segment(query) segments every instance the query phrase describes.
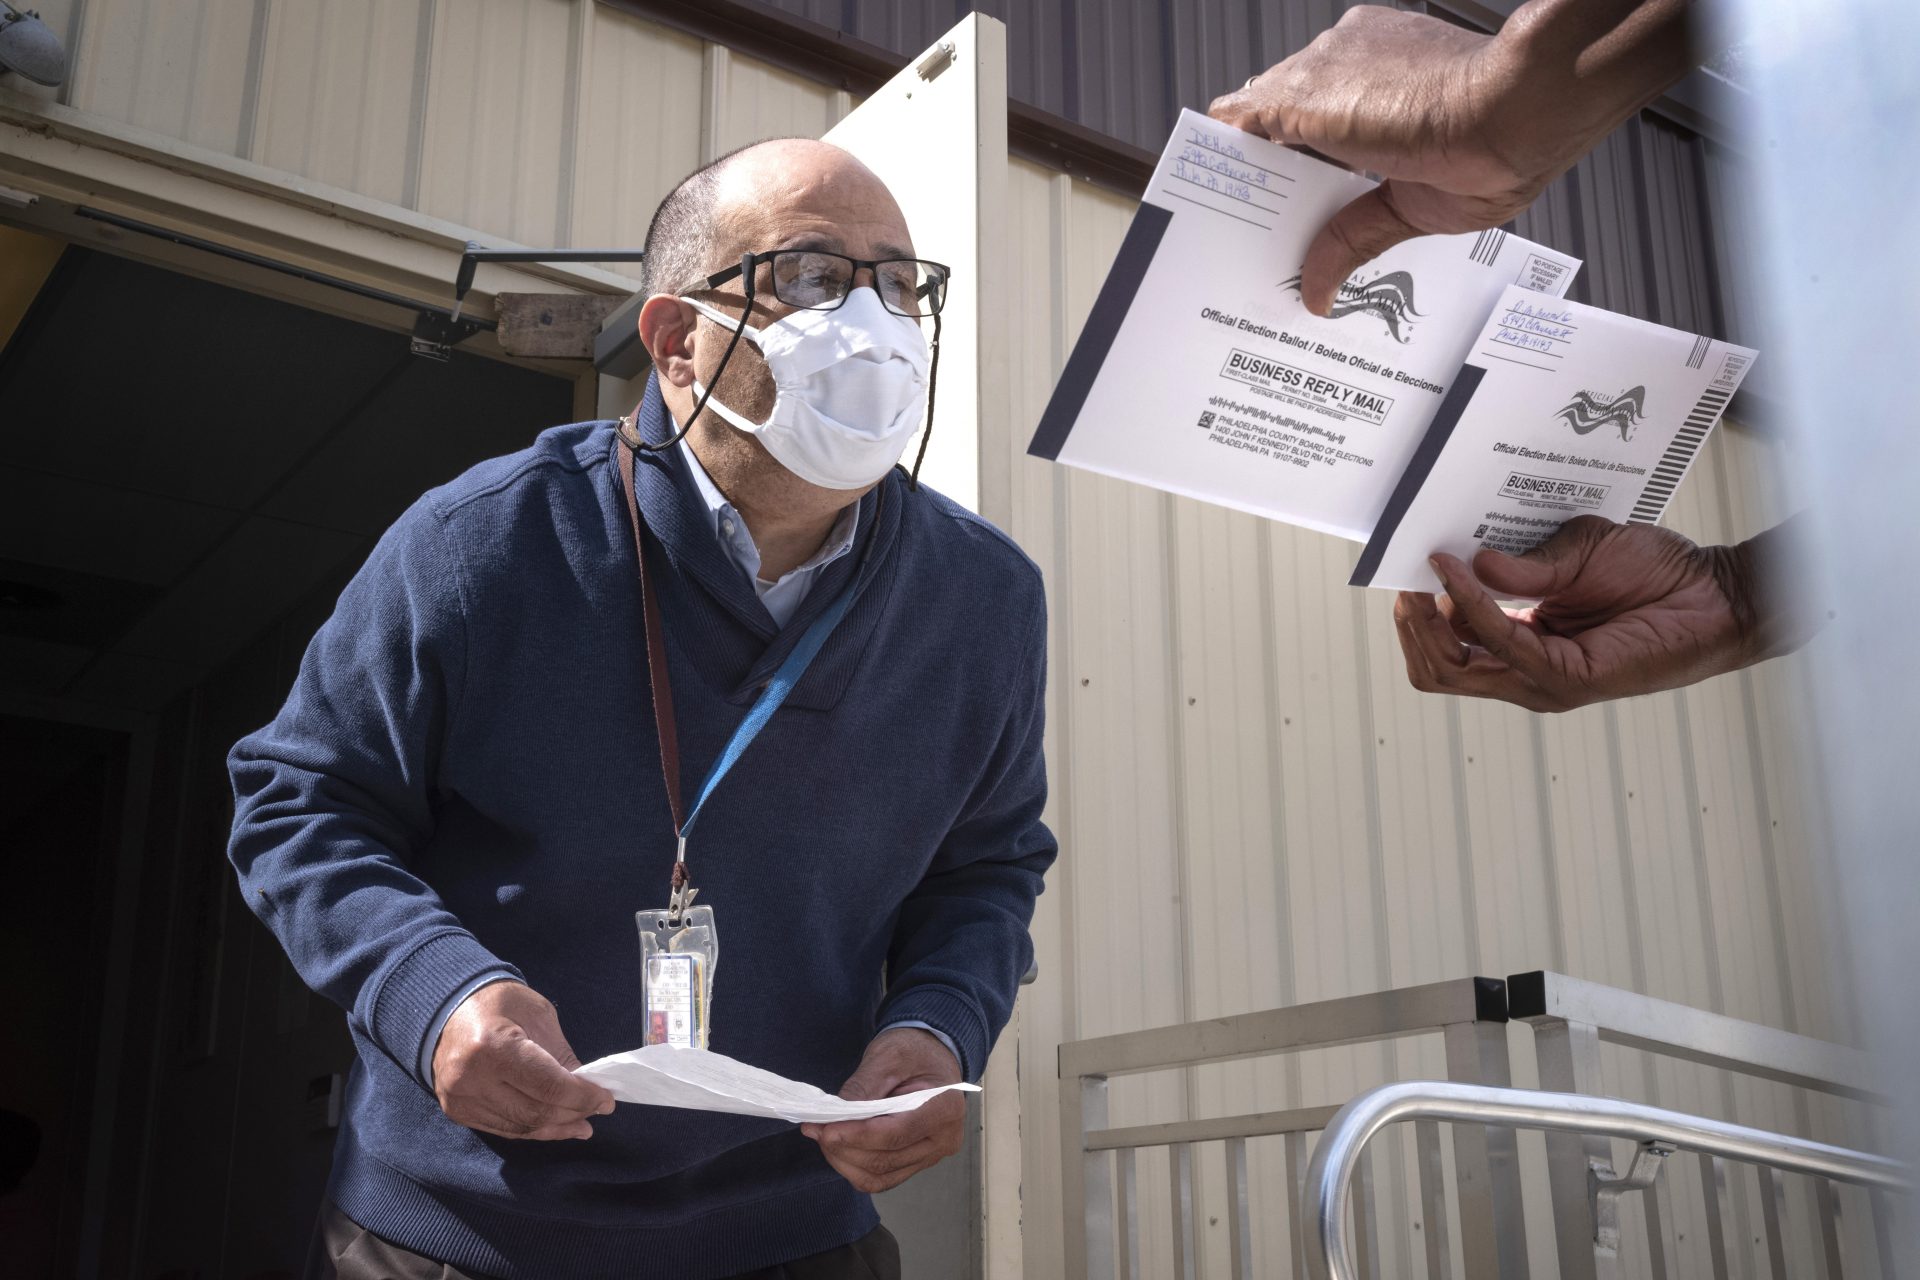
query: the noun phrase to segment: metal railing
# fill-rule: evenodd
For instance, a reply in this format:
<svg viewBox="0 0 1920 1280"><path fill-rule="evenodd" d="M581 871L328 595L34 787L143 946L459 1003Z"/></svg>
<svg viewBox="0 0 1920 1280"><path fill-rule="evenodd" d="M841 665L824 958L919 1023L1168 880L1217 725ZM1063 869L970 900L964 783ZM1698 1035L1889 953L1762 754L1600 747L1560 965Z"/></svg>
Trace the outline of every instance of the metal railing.
<svg viewBox="0 0 1920 1280"><path fill-rule="evenodd" d="M1227 1181L1227 1218L1231 1276L1248 1277L1253 1266L1246 1144L1251 1137L1282 1136L1289 1186L1303 1186L1308 1138L1336 1113L1332 1106L1109 1129L1108 1080L1115 1076L1436 1033L1443 1037L1448 1074L1452 1080L1499 1086L1509 1085L1505 984L1491 978L1464 979L1062 1044L1059 1051L1063 1197L1067 1274L1072 1280L1139 1280L1141 1268L1136 1151L1144 1146L1169 1148L1174 1272L1176 1280L1189 1280L1198 1268L1193 1150L1197 1144L1223 1143ZM1469 1276L1525 1277L1516 1139L1510 1128L1463 1126L1452 1137L1462 1263ZM1425 1221L1429 1274L1440 1275L1450 1254L1442 1148L1438 1122L1415 1126L1418 1191ZM1362 1197L1359 1236L1371 1275L1376 1228L1371 1197ZM1293 1254L1300 1259L1303 1236L1295 1232Z"/></svg>
<svg viewBox="0 0 1920 1280"><path fill-rule="evenodd" d="M1624 1101L1573 1094L1433 1082L1410 1082L1381 1086L1348 1101L1328 1123L1310 1161L1302 1204L1310 1274L1317 1280L1362 1280L1367 1263L1348 1247L1345 1230L1356 1173L1362 1168L1367 1142L1386 1125L1403 1121L1509 1126L1595 1139L1625 1139L1638 1143L1636 1159L1624 1178L1593 1177L1579 1221L1599 1235L1617 1229L1610 1212L1621 1193L1653 1188L1666 1158L1682 1148L1715 1159L1740 1161L1773 1170L1903 1192L1910 1189L1905 1168L1884 1157ZM1881 1232L1881 1275L1896 1275L1887 1233ZM1785 1279L1784 1260L1780 1258L1774 1276Z"/></svg>
<svg viewBox="0 0 1920 1280"><path fill-rule="evenodd" d="M1659 1059L1709 1068L1728 1115L1735 1109L1734 1076L1790 1086L1794 1123L1767 1126L1815 1133L1809 1093L1883 1105L1867 1056L1852 1048L1540 970L1502 980L1470 978L1062 1044L1059 1053L1066 1274L1072 1280L1138 1280L1142 1275L1138 1150L1167 1147L1173 1277L1190 1280L1198 1267L1198 1225L1210 1215L1196 1196L1195 1168L1201 1152L1224 1159L1226 1242L1233 1280L1253 1273L1253 1205L1300 1200L1313 1136L1334 1121L1336 1108L1321 1106L1129 1127L1109 1127L1108 1080L1120 1076L1440 1032L1451 1084L1510 1087L1508 1020L1528 1023L1543 1097L1633 1092L1602 1081L1601 1045L1613 1044L1641 1055L1621 1060L1648 1074ZM1676 1218L1673 1179L1653 1176L1664 1163L1643 1146L1624 1173L1614 1170L1611 1130L1540 1124L1545 1133L1547 1185L1529 1184L1528 1196L1547 1195L1552 1211L1535 1222L1553 1232L1559 1280L1615 1280L1622 1267L1622 1196L1644 1190L1646 1272L1655 1280L1705 1274L1719 1280L1765 1266L1780 1280L1790 1275L1785 1176L1798 1167L1775 1161L1757 1166L1758 1184L1742 1181L1744 1164L1709 1145L1696 1146L1700 1202L1686 1183ZM1402 1261L1431 1279L1528 1280L1529 1262L1516 1129L1512 1123L1452 1123L1450 1163L1439 1115L1414 1117L1413 1183L1403 1188L1398 1164L1378 1205L1365 1150L1355 1156L1354 1261L1368 1280L1386 1271L1381 1235L1402 1211L1413 1214L1417 1243ZM1864 1250L1889 1260L1892 1206L1874 1179L1838 1179L1870 1187L1866 1215L1845 1211L1833 1177L1793 1178L1808 1196L1802 1220L1812 1225L1794 1238L1815 1275L1841 1280L1845 1253L1869 1224L1875 1234ZM1252 1196L1248 1183L1249 1140L1267 1137L1283 1140L1285 1193ZM1306 1273L1306 1234L1297 1211L1288 1237L1266 1239L1265 1250L1283 1249L1295 1276ZM1845 1151L1783 1137L1796 1150ZM1686 1117L1641 1106L1640 1116Z"/></svg>
<svg viewBox="0 0 1920 1280"><path fill-rule="evenodd" d="M1507 982L1510 1018L1531 1025L1541 1089L1593 1096L1622 1092L1618 1082L1602 1081L1600 1045L1610 1044L1715 1070L1728 1089L1735 1075L1883 1106L1867 1055L1852 1048L1550 972L1515 974ZM1590 1182L1616 1178L1610 1147L1602 1137L1559 1129L1546 1138L1549 1183L1561 1280L1610 1280L1620 1273L1619 1243L1589 1224ZM1699 1159L1707 1252L1713 1280L1744 1271L1734 1259L1739 1242L1749 1238L1748 1199L1737 1191L1737 1172L1709 1153ZM1674 1213L1665 1181L1646 1196L1647 1249L1652 1280L1675 1276ZM1762 1169L1758 1191L1771 1274L1786 1278L1784 1186L1778 1173ZM1829 1181L1812 1182L1812 1215L1819 1225L1819 1261L1828 1276L1837 1279L1843 1271L1839 1204ZM1796 1097L1801 1128L1809 1127L1804 1095ZM1875 1223L1885 1235L1885 1206L1875 1205Z"/></svg>

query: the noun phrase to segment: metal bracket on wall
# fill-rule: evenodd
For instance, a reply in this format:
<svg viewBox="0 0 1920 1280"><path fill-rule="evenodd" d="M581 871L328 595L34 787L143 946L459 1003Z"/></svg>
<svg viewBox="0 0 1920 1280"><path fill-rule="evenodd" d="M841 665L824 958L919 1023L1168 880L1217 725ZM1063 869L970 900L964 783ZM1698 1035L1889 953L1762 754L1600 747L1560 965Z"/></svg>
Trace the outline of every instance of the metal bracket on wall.
<svg viewBox="0 0 1920 1280"><path fill-rule="evenodd" d="M481 330L492 331L500 327L495 320L462 316L462 308L480 262L516 262L535 263L641 261L644 255L640 249L525 249L495 250L468 241L456 274L454 303L449 309L221 243L86 206L77 206L74 211L79 217L333 289L416 313L409 346L415 355L446 361L454 347Z"/></svg>
<svg viewBox="0 0 1920 1280"><path fill-rule="evenodd" d="M956 47L952 41L944 41L931 48L916 67L916 73L923 81L931 81L952 64L956 56Z"/></svg>
<svg viewBox="0 0 1920 1280"><path fill-rule="evenodd" d="M1625 1175L1615 1177L1610 1163L1594 1158L1589 1166L1589 1189L1595 1244L1616 1253L1620 1247L1619 1200L1624 1194L1650 1190L1655 1184L1667 1158L1674 1153L1674 1147L1649 1139L1640 1144Z"/></svg>
<svg viewBox="0 0 1920 1280"><path fill-rule="evenodd" d="M84 206L76 206L75 215L125 231L142 235L417 313L410 346L415 354L446 360L452 347L477 332L497 328L494 321L460 317L458 305L451 310L421 304L417 300L207 239ZM465 268L470 287L472 268Z"/></svg>
<svg viewBox="0 0 1920 1280"><path fill-rule="evenodd" d="M486 326L470 318L462 318L445 312L422 309L416 313L415 323L410 337L410 349L414 355L442 361L450 359L452 348Z"/></svg>
<svg viewBox="0 0 1920 1280"><path fill-rule="evenodd" d="M472 334L473 329L461 330L461 326L473 324L461 317L465 299L472 288L478 265L483 262L530 263L597 262L638 262L644 259L643 250L634 249L490 249L469 240L461 257L454 284L454 301L451 311L443 317L424 310L417 317L412 340L412 350L417 355L443 360L450 356L451 348Z"/></svg>

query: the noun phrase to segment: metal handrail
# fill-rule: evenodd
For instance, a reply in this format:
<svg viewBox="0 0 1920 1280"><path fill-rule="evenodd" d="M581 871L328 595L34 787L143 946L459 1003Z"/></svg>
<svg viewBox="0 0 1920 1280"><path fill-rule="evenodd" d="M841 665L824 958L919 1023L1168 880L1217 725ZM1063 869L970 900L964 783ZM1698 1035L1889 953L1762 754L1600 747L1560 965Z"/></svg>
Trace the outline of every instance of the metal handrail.
<svg viewBox="0 0 1920 1280"><path fill-rule="evenodd" d="M1463 978L1064 1043L1058 1047L1061 1130L1061 1201L1067 1280L1126 1280L1136 1273L1138 1248L1135 1149L1154 1145L1169 1149L1175 1275L1189 1278L1198 1272L1191 1154L1194 1143L1223 1142L1228 1165L1227 1218L1235 1277L1247 1275L1252 1250L1245 1142L1253 1136L1285 1136L1290 1184L1306 1164L1306 1137L1332 1117L1332 1108L1309 1108L1117 1128L1109 1127L1108 1087L1111 1077L1435 1034L1443 1041L1448 1073L1455 1079L1498 1085L1510 1083L1505 990L1499 979ZM1454 1134L1459 1244L1469 1275L1523 1278L1525 1246L1515 1138L1509 1130L1464 1126ZM1445 1238L1446 1197L1437 1124L1419 1131L1418 1195L1433 1226L1427 1241L1430 1255Z"/></svg>
<svg viewBox="0 0 1920 1280"><path fill-rule="evenodd" d="M1311 1158L1300 1208L1306 1228L1306 1258L1314 1280L1361 1280L1344 1232L1354 1172L1367 1142L1386 1125L1411 1119L1545 1130L1628 1140L1768 1166L1785 1171L1899 1191L1911 1189L1906 1167L1884 1157L1743 1126L1605 1097L1425 1081L1387 1084L1359 1095L1344 1105L1329 1123Z"/></svg>

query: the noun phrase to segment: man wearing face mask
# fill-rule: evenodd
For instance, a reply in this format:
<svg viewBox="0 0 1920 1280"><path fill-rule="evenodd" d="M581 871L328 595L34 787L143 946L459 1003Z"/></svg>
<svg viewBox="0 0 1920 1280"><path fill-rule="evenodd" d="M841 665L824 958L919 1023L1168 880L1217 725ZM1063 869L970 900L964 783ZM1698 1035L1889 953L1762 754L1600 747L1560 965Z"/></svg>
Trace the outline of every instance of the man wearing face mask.
<svg viewBox="0 0 1920 1280"><path fill-rule="evenodd" d="M886 1277L899 1275L898 1253L868 1199L959 1149L966 1107L952 1092L899 1116L821 1126L622 1105L569 1068L663 1037L659 989L642 976L636 929L709 918L720 942L709 1001L696 1008L714 1051L859 1099L979 1077L1032 955L1026 928L1056 845L1041 821L1045 615L1039 574L1008 538L895 466L931 415L946 268L918 259L899 210L878 178L840 149L803 139L747 147L692 176L664 201L649 228L640 333L656 369L627 419L562 427L422 498L385 536L312 643L281 715L232 750L237 806L231 853L247 898L310 984L347 1008L358 1051L310 1276Z"/></svg>

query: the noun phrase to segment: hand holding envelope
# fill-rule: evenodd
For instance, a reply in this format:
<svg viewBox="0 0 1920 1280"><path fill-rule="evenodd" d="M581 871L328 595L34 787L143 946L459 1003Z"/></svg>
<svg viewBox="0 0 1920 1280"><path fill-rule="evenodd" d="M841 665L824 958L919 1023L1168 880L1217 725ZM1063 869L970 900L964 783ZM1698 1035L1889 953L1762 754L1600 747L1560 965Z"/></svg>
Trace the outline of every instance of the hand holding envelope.
<svg viewBox="0 0 1920 1280"><path fill-rule="evenodd" d="M1545 543L1517 558L1485 549L1469 564L1442 552L1432 562L1447 593L1437 601L1430 593L1401 592L1393 615L1410 681L1420 691L1499 699L1540 713L1565 711L1600 701L1676 688L1763 657L1752 599L1757 586L1753 547L1702 547L1666 528L1582 516L1570 521ZM1504 610L1495 598L1543 599L1538 607Z"/></svg>
<svg viewBox="0 0 1920 1280"><path fill-rule="evenodd" d="M1740 624L1739 548L1702 549L1655 526L1755 359L1753 350L1563 300L1578 261L1499 231L1406 240L1340 286L1326 317L1308 311L1299 263L1328 220L1380 188L1358 176L1187 111L1182 116L1029 449L1038 456L1365 543L1351 583L1407 591L1396 613L1411 680L1419 688L1496 697L1544 711L1684 683L1755 660L1754 645L1719 633ZM1502 611L1465 565L1477 555L1507 566L1576 519L1578 531L1548 545L1582 552L1574 583L1548 579L1542 593L1584 588L1540 611ZM1677 577L1642 562L1652 541L1685 547ZM1490 583L1509 598L1530 596L1526 566ZM1638 636L1680 631L1657 649L1619 644L1636 625ZM1608 565L1630 564L1631 591L1610 589ZM1443 586L1435 565L1448 566L1449 615L1426 594ZM1629 617L1609 631L1597 625L1622 612Z"/></svg>

